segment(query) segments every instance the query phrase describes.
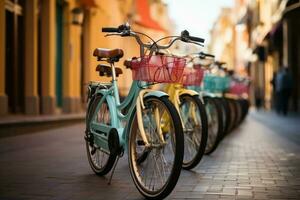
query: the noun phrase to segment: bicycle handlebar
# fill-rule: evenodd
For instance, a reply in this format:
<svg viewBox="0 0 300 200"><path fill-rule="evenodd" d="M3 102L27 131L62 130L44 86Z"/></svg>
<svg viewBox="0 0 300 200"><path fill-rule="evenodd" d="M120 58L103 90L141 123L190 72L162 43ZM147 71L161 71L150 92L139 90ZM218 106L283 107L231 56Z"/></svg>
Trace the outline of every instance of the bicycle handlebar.
<svg viewBox="0 0 300 200"><path fill-rule="evenodd" d="M119 33L119 28L109 27L103 27L102 30L102 32L116 33Z"/></svg>
<svg viewBox="0 0 300 200"><path fill-rule="evenodd" d="M193 36L189 36L189 39L196 42L204 43L205 39Z"/></svg>
<svg viewBox="0 0 300 200"><path fill-rule="evenodd" d="M188 31L186 30L185 30L181 32L181 36L180 36L182 41L186 42L190 42L188 41L190 40L195 42L204 43L205 40L202 38L197 37L193 36L190 36Z"/></svg>
<svg viewBox="0 0 300 200"><path fill-rule="evenodd" d="M102 28L102 32L118 33L121 33L127 31L127 32L130 31L130 25L128 23L124 23L126 24L123 24L117 27L118 28L112 27L104 27Z"/></svg>
<svg viewBox="0 0 300 200"><path fill-rule="evenodd" d="M128 23L121 25L117 28L113 27L104 27L102 28L102 32L114 33L112 34L108 34L105 36L118 35L123 37L126 36L134 36L141 49L141 54L144 48L150 49L153 51L152 47L159 49L167 49L171 47L174 43L175 41L180 40L184 42L192 43L203 46L202 45L197 43L204 43L205 40L201 38L192 36L190 36L188 31L186 30L182 31L181 34L181 35L170 41L168 45L158 45L153 39L153 43L152 44L148 43L148 44L142 42L137 32L131 31L131 28L129 24Z"/></svg>

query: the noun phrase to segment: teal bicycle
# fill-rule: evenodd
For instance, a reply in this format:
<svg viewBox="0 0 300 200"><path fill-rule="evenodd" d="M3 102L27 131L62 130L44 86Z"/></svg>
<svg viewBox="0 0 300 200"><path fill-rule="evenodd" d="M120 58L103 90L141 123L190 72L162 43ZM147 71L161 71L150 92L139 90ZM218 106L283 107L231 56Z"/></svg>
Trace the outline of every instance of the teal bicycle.
<svg viewBox="0 0 300 200"><path fill-rule="evenodd" d="M99 64L96 69L102 77L104 75L113 77L111 83L105 83L91 82L88 87L88 105L86 119L86 132L85 137L87 154L90 165L93 171L98 175L102 176L107 174L112 170L109 182L110 183L114 170L119 158L127 151L131 177L135 185L141 194L147 198L152 199L161 199L165 197L172 191L176 184L180 175L184 152L184 144L183 131L180 118L173 104L170 102L166 93L160 91L156 91L150 88L153 83L162 82L174 82L178 81L185 65L185 60L181 58L171 57L157 57L152 54L154 50L169 48L176 40L187 40L198 39L187 35L173 39L167 46L160 46L155 43L143 43L139 36L142 35L152 39L145 34L132 31L129 25L125 24L115 28L102 28L102 32L109 32L108 36L134 37L139 45L141 58L130 61L125 61L125 66L130 66L133 73L133 81L127 97L121 103L118 91L117 77L122 74L122 70L114 65L123 56L123 52L120 48L112 50L96 48L93 54L100 61L106 61L109 65ZM150 51L149 55L145 56L145 49ZM157 60L162 63L158 66ZM168 78L164 78L167 73Z"/></svg>

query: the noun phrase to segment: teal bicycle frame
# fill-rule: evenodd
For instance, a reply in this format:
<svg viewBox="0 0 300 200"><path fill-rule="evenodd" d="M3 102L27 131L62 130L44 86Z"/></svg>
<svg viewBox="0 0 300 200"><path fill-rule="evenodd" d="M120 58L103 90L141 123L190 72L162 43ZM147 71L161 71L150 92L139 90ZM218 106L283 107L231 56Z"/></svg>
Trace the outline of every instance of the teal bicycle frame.
<svg viewBox="0 0 300 200"><path fill-rule="evenodd" d="M112 71L112 83L110 87L105 89L101 88L96 90L94 95L102 95L102 97L96 108L94 115L91 121L91 128L90 130L94 137L95 144L103 150L109 152L109 148L108 141L109 136L112 132L117 131L119 139L119 143L123 150L127 150L128 146L127 145L128 137L129 125L136 111L139 116L139 109L140 106L144 107L143 103L143 99L148 96L155 96L157 97L168 96L165 92L148 89L148 86L146 82L133 80L130 90L127 97L121 103L120 100L117 81L115 73L115 66L111 63ZM101 106L104 101L107 102L111 118L110 121L111 125L102 124L98 123L94 120ZM143 133L141 133L143 140L147 145L147 139L143 137ZM122 110L127 109L127 113L123 115ZM143 128L140 128L141 132L143 132ZM92 101L88 102L92 104Z"/></svg>

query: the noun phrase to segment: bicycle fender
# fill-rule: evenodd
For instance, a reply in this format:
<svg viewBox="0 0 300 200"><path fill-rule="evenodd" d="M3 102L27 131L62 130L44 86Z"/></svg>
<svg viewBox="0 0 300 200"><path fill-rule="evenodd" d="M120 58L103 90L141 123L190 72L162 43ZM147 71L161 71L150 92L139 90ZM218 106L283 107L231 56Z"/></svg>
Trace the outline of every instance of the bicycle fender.
<svg viewBox="0 0 300 200"><path fill-rule="evenodd" d="M201 92L198 92L194 90L186 89L182 89L179 91L179 95L178 97L184 94L187 94L191 96L197 96L204 105L204 102L203 97ZM181 100L177 99L178 103L180 103L180 101Z"/></svg>
<svg viewBox="0 0 300 200"><path fill-rule="evenodd" d="M101 94L95 92L95 93L88 98L87 107L86 113L87 115L90 111L90 108L95 98ZM87 120L87 117L86 118Z"/></svg>
<svg viewBox="0 0 300 200"><path fill-rule="evenodd" d="M199 95L199 93L193 90L183 89L185 90L181 90L179 93L179 95L186 94L193 96Z"/></svg>
<svg viewBox="0 0 300 200"><path fill-rule="evenodd" d="M205 103L203 97L204 96L202 91L199 91L198 96L200 100L202 103L203 105Z"/></svg>
<svg viewBox="0 0 300 200"><path fill-rule="evenodd" d="M204 92L203 93L203 97L209 97L213 98L217 96L216 95L212 93Z"/></svg>
<svg viewBox="0 0 300 200"><path fill-rule="evenodd" d="M98 89L97 91L96 89L95 95L100 94L104 96L107 96L109 90L107 89Z"/></svg>
<svg viewBox="0 0 300 200"><path fill-rule="evenodd" d="M151 90L153 91L148 92L143 96L145 97L154 96L160 98L160 97L164 97L164 96L168 97L170 96L166 93L161 91Z"/></svg>

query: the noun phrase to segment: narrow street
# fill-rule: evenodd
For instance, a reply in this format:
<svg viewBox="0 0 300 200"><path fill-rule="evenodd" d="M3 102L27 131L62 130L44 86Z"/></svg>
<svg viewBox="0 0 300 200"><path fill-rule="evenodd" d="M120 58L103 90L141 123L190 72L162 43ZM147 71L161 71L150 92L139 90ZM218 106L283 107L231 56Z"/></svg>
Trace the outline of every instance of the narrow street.
<svg viewBox="0 0 300 200"><path fill-rule="evenodd" d="M258 113L252 110L242 125L224 139L214 153L209 156L205 156L199 165L193 171L183 171L175 189L167 199L300 199L300 117L290 117L286 118L270 113ZM107 185L108 177L97 177L90 168L87 160L83 138L84 130L84 123L39 132L0 139L0 199L6 200L15 199L39 199L43 200L54 199L70 199L74 200L81 199L91 200L102 199L144 199L135 187L130 176L126 155L121 158L115 172L111 185Z"/></svg>

